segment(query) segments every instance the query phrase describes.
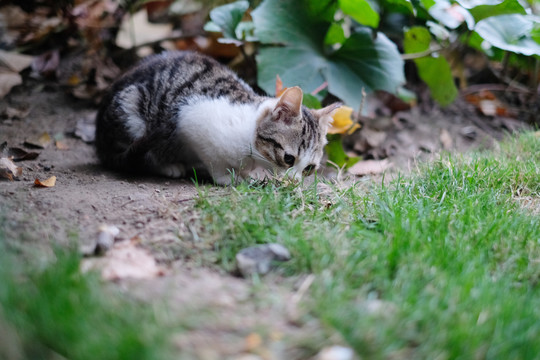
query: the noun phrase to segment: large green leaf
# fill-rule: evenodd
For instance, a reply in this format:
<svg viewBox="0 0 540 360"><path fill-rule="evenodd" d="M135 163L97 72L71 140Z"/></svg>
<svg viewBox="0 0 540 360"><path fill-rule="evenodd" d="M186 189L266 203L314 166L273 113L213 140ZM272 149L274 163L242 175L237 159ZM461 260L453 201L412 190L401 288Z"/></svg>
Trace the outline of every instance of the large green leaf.
<svg viewBox="0 0 540 360"><path fill-rule="evenodd" d="M395 45L383 33L378 33L376 39L372 39L371 32L367 28L350 36L338 51L329 57L328 66L324 72L328 81L330 92L338 96L356 109L360 105L362 89L369 93L375 90L383 90L393 93L405 82L403 71L403 62Z"/></svg>
<svg viewBox="0 0 540 360"><path fill-rule="evenodd" d="M449 64L443 56L437 57L428 56L414 60L417 66L420 78L429 86L432 97L443 106L451 103L457 95L457 89L455 85ZM431 36L428 30L423 27L413 27L405 33L404 44L405 53L418 53L429 49L431 41Z"/></svg>
<svg viewBox="0 0 540 360"><path fill-rule="evenodd" d="M366 0L339 0L339 4L341 9L343 13L349 15L360 24L372 27L377 29L379 22L379 14L371 7L370 3Z"/></svg>
<svg viewBox="0 0 540 360"><path fill-rule="evenodd" d="M518 0L506 0L502 1L498 1L495 3L483 4L477 5L468 9L470 13L474 18L476 22L489 17L507 14L526 14L525 10ZM470 0L458 0L459 4L466 8L471 4ZM477 2L471 2L474 4Z"/></svg>
<svg viewBox="0 0 540 360"><path fill-rule="evenodd" d="M505 15L490 17L480 21L476 25L475 30L481 37L495 47L508 51L530 56L531 55L540 55L540 46L532 37L532 32L536 22L535 18L523 15L515 14L511 15Z"/></svg>
<svg viewBox="0 0 540 360"><path fill-rule="evenodd" d="M233 3L217 7L210 12L210 17L213 23L217 25L221 30L225 38L233 39L237 39L236 28L241 21L245 13L249 7L249 1L238 1Z"/></svg>
<svg viewBox="0 0 540 360"><path fill-rule="evenodd" d="M353 35L344 42L340 50L333 54L326 51L324 42L330 23L309 15L304 1L266 0L251 14L255 25L255 34L263 45L257 57L259 86L269 93L274 92L276 75L280 76L285 86L299 85L309 93L328 80L329 91L345 101L351 106L356 108L360 105L362 88L369 92L380 88L394 93L404 81L403 64L396 46L380 32L374 40L368 30Z"/></svg>
<svg viewBox="0 0 540 360"><path fill-rule="evenodd" d="M325 147L325 151L328 156L328 160L335 164L339 167L349 168L360 160L360 157L351 157L346 154L343 147L342 136L338 134L332 134L327 136L328 139L328 143Z"/></svg>

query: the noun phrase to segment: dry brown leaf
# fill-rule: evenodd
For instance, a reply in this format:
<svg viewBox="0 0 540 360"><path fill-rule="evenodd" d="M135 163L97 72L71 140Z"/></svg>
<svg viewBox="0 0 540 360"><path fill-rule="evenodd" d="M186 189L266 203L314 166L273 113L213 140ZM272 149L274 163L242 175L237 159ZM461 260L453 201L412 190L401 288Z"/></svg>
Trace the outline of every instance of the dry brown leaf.
<svg viewBox="0 0 540 360"><path fill-rule="evenodd" d="M34 57L13 52L8 52L0 49L0 66L5 67L14 72L18 73L27 68L32 64Z"/></svg>
<svg viewBox="0 0 540 360"><path fill-rule="evenodd" d="M388 159L382 160L372 160L360 161L349 168L348 171L351 174L358 176L363 176L373 174L380 174L389 169L392 165Z"/></svg>
<svg viewBox="0 0 540 360"><path fill-rule="evenodd" d="M251 352L255 350L261 346L262 344L262 340L261 336L257 333L250 333L245 339L245 347L246 351Z"/></svg>
<svg viewBox="0 0 540 360"><path fill-rule="evenodd" d="M27 160L32 160L38 157L40 153L32 152L28 152L20 148L7 147L7 142L0 145L0 154L1 156L9 158L15 162Z"/></svg>
<svg viewBox="0 0 540 360"><path fill-rule="evenodd" d="M3 158L0 158L0 177L6 178L10 180L11 181L13 181L14 177L19 177L22 173L22 168L15 165L11 159L5 157L1 157Z"/></svg>
<svg viewBox="0 0 540 360"><path fill-rule="evenodd" d="M30 16L18 6L14 5L9 5L0 7L0 13L2 16L6 26L13 29L20 28L25 26Z"/></svg>
<svg viewBox="0 0 540 360"><path fill-rule="evenodd" d="M40 135L40 136L36 138L32 138L28 140L25 140L24 145L29 147L43 149L47 147L52 143L52 139L49 134L45 132Z"/></svg>
<svg viewBox="0 0 540 360"><path fill-rule="evenodd" d="M171 35L173 29L172 24L151 24L148 20L146 11L144 9L130 16L127 16L123 19L122 24L116 38L116 45L122 48L128 49L139 45L167 38Z"/></svg>
<svg viewBox="0 0 540 360"><path fill-rule="evenodd" d="M22 84L22 77L17 73L10 70L4 69L0 69L0 99L2 98L10 92L12 88L18 85Z"/></svg>
<svg viewBox="0 0 540 360"><path fill-rule="evenodd" d="M37 187L54 187L56 182L56 176L51 176L51 177L43 181L38 180L40 179L35 179L34 186Z"/></svg>
<svg viewBox="0 0 540 360"><path fill-rule="evenodd" d="M2 117L9 120L16 119L23 119L27 117L30 112L30 107L27 105L23 105L19 107L14 107L8 106L2 113Z"/></svg>
<svg viewBox="0 0 540 360"><path fill-rule="evenodd" d="M65 141L61 140L56 140L56 148L60 150L69 150L69 147Z"/></svg>
<svg viewBox="0 0 540 360"><path fill-rule="evenodd" d="M126 278L153 278L164 274L164 270L158 266L155 260L149 252L141 248L137 247L135 241L124 241L119 243L115 243L111 249L106 254L103 258L97 258L85 259L81 264L83 271L91 269L101 269L101 274L104 279L109 280L116 280Z"/></svg>

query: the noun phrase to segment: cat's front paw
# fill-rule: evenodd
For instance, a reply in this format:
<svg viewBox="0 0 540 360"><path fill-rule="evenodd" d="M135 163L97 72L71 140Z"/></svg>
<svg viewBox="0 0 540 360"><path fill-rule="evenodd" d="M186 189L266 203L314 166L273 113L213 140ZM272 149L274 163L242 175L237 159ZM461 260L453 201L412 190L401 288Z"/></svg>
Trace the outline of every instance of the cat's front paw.
<svg viewBox="0 0 540 360"><path fill-rule="evenodd" d="M162 175L172 178L179 178L185 175L186 173L185 167L181 164L166 164L168 165L163 165L159 168L157 172Z"/></svg>

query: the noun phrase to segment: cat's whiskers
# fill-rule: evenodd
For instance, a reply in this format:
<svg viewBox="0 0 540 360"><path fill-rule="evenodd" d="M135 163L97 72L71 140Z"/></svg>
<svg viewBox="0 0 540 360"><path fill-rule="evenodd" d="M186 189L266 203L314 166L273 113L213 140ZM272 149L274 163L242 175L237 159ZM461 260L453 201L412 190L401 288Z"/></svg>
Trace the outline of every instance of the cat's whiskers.
<svg viewBox="0 0 540 360"><path fill-rule="evenodd" d="M257 160L256 163L262 163L264 164L266 168L272 168L272 169L276 167L274 163L269 160L259 153L253 146L249 145L249 151L245 155L255 160Z"/></svg>

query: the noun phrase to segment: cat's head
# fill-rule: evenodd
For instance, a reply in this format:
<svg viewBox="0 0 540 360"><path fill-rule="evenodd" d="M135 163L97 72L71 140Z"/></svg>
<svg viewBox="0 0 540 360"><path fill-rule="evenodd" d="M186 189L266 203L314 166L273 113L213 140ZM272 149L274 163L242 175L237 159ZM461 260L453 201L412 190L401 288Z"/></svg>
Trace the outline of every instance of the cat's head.
<svg viewBox="0 0 540 360"><path fill-rule="evenodd" d="M280 98L264 111L258 119L255 142L255 149L276 168L296 177L309 175L319 168L325 145L327 144L326 136L329 127L333 121L332 116L335 111L341 104L334 104L319 110L309 109L302 105L303 92L299 87L292 87L284 91Z"/></svg>

